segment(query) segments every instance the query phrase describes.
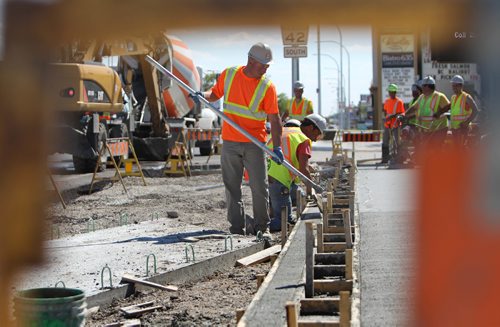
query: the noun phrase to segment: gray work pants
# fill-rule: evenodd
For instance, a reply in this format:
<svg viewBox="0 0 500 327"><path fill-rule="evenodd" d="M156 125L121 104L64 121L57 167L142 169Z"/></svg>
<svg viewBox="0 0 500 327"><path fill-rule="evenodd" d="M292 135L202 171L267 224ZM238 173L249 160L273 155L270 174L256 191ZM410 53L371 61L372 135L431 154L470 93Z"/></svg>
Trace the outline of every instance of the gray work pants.
<svg viewBox="0 0 500 327"><path fill-rule="evenodd" d="M269 206L268 197L267 164L266 158L264 152L257 146L252 143L224 141L222 148L221 161L222 176L226 191L226 196L228 211L227 218L231 225L230 233L241 233L245 225L244 217L245 217L241 186L242 186L243 168L247 169L249 177L249 183L252 194L253 213L255 222L254 228L256 232L260 231L264 232L267 228L270 220L268 210Z"/></svg>

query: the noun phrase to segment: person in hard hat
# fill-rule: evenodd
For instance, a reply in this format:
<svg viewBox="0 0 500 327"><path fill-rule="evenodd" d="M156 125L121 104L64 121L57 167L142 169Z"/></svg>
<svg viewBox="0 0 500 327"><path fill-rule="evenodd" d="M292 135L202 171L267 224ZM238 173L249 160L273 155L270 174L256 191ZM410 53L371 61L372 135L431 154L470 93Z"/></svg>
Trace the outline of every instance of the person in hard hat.
<svg viewBox="0 0 500 327"><path fill-rule="evenodd" d="M453 143L456 145L465 145L465 141L468 133L470 124L476 117L479 111L476 103L471 95L463 91L464 80L462 76L456 74L451 80L452 89L454 93L451 98L451 103L447 106L435 113L433 117L438 117L451 109L450 116L450 126L453 138Z"/></svg>
<svg viewBox="0 0 500 327"><path fill-rule="evenodd" d="M291 119L287 120L284 124L283 127L300 127L301 123L299 120L295 119Z"/></svg>
<svg viewBox="0 0 500 327"><path fill-rule="evenodd" d="M413 116L408 119L400 119L407 125L402 128L401 133L400 148L399 146L401 163L405 163L406 162L411 163L412 159L410 153L409 148L414 145L414 141L416 136L416 130L417 120L415 116ZM412 85L412 99L409 104L409 108L416 104L418 100L422 93L421 81L419 81Z"/></svg>
<svg viewBox="0 0 500 327"><path fill-rule="evenodd" d="M385 101L383 106L383 110L385 117L384 129L382 147L382 163L387 163L391 157L395 157L397 153L399 141L399 129L401 122L397 118L398 115L404 115L405 111L403 102L400 98L396 96L399 87L395 84L390 84L387 89L389 96ZM391 141L393 145L392 153L390 153L390 145Z"/></svg>
<svg viewBox="0 0 500 327"><path fill-rule="evenodd" d="M299 127L294 126L284 127L281 141L287 161L291 163L293 166L310 179L309 162L312 151L312 147L311 142L321 139L327 124L326 119L317 114L311 114L306 116ZM291 195L296 194L298 180L296 176L292 175L283 165L279 165L274 162L270 162L268 166L269 187L273 217L270 224L270 232L281 231L281 207L288 207L288 222L292 221L291 209L292 205ZM307 194L311 195L311 190L310 186L306 186ZM272 147L272 141L267 146Z"/></svg>
<svg viewBox="0 0 500 327"><path fill-rule="evenodd" d="M296 81L293 86L294 90L294 97L291 99L283 116L283 120L289 119L295 119L301 121L308 115L313 113L313 108L312 101L304 97L303 96L304 86L302 82Z"/></svg>
<svg viewBox="0 0 500 327"><path fill-rule="evenodd" d="M267 119L271 126L271 135L273 142L274 160L281 164L284 157L281 147L281 140L282 128L279 114L276 89L274 84L264 76L273 58L271 48L265 43L256 43L249 50L246 66L231 67L224 70L211 90L203 94L206 99L212 102L224 96L223 111L226 116L263 144L267 142L267 137L265 125ZM221 155L221 165L223 181L226 189L227 209L227 217L230 224L230 232L234 234L244 234L250 232L261 232L265 238L270 237L268 226L270 220L268 210L269 205L266 161L265 152L229 124L225 122L222 127L222 137L224 144ZM252 201L254 218L250 224L245 224L245 216L241 190L244 167L248 171L250 188L252 193Z"/></svg>
<svg viewBox="0 0 500 327"><path fill-rule="evenodd" d="M438 146L442 145L445 139L447 132L447 118L438 113L449 105L450 103L447 97L443 93L436 91L436 82L432 76L427 76L422 81L422 94L416 103L407 110L406 116L409 117L416 115L417 121L417 129L419 132L419 143L426 143L431 140Z"/></svg>

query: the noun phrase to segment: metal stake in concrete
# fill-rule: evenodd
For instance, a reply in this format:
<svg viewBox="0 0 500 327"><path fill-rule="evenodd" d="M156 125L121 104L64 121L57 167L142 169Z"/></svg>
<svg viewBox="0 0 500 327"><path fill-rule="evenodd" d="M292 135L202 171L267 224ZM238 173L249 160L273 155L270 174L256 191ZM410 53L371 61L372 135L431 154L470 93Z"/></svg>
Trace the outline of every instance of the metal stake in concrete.
<svg viewBox="0 0 500 327"><path fill-rule="evenodd" d="M113 288L112 281L112 276L110 267L106 264L104 268L102 269L101 274L101 289L104 289L104 271L107 270L109 274L109 280L110 284L109 288Z"/></svg>
<svg viewBox="0 0 500 327"><path fill-rule="evenodd" d="M128 224L128 213L120 213L119 222L119 226L120 226Z"/></svg>
<svg viewBox="0 0 500 327"><path fill-rule="evenodd" d="M257 288L261 288L260 287L262 284L266 276L265 274L258 274L256 275L257 283Z"/></svg>
<svg viewBox="0 0 500 327"><path fill-rule="evenodd" d="M151 253L153 254L149 254L146 259L146 276L149 276L149 258L152 257L153 257L154 269L154 274L158 273L157 272L157 262L155 254Z"/></svg>
<svg viewBox="0 0 500 327"><path fill-rule="evenodd" d="M195 252L194 247L190 244L189 244L185 246L185 250L186 262L189 262L190 260L188 253L188 247L192 248L191 249L192 255L192 261L195 262Z"/></svg>
<svg viewBox="0 0 500 327"><path fill-rule="evenodd" d="M56 282L56 283L54 287L55 288L57 288L59 284L62 284L62 288L66 288L65 283L63 281L60 281Z"/></svg>
<svg viewBox="0 0 500 327"><path fill-rule="evenodd" d="M306 277L305 294L306 298L310 298L314 296L314 243L313 226L314 228L313 222L306 222L306 239L305 243L306 253Z"/></svg>
<svg viewBox="0 0 500 327"><path fill-rule="evenodd" d="M231 251L233 251L233 237L230 235L229 235L225 237L224 245L225 249L224 252L227 252L228 251L227 242L229 239L230 243Z"/></svg>
<svg viewBox="0 0 500 327"><path fill-rule="evenodd" d="M87 222L87 231L88 233L91 231L91 227L92 225L92 230L94 233L96 229L95 226L95 222L92 218L88 218L90 219Z"/></svg>

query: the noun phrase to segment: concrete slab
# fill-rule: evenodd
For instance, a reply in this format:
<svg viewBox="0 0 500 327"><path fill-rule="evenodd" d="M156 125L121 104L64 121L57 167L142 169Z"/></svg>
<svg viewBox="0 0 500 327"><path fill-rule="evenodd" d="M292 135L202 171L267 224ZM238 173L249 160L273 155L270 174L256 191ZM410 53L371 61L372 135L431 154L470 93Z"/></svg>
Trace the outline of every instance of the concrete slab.
<svg viewBox="0 0 500 327"><path fill-rule="evenodd" d="M178 269L193 264L191 245L195 251L195 262L201 261L216 257L225 253L225 240L215 239L202 240L196 243L185 243L182 239L186 237L216 233L221 234L225 232L185 224L178 221L163 219L101 230L83 234L70 238L63 238L46 242L45 248L46 260L45 264L21 276L15 286L19 289L54 286L58 281L63 281L66 287L77 288L84 290L87 296L102 292L101 277L101 271L107 264L111 269L112 274L111 279L113 286L117 286L124 272L129 273L142 277L146 277L146 257L153 253L157 258L157 274ZM233 236L233 250L245 248L254 244L255 237ZM150 275L154 274L153 257L149 259L149 271ZM104 286L108 287L110 283L108 273L104 272ZM191 261L186 263L186 251ZM231 247L228 239L227 247L230 252Z"/></svg>

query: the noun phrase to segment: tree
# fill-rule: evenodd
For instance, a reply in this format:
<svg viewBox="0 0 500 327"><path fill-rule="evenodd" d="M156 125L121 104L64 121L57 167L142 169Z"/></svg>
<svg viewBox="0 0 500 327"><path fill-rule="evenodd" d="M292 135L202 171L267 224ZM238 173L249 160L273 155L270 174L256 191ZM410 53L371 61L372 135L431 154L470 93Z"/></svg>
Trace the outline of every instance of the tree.
<svg viewBox="0 0 500 327"><path fill-rule="evenodd" d="M280 116L282 117L285 112L288 108L289 103L290 99L285 93L280 93L278 96L278 104Z"/></svg>
<svg viewBox="0 0 500 327"><path fill-rule="evenodd" d="M212 71L213 72L211 72L204 74L202 84L202 91L207 91L212 88L215 84L216 81L220 74Z"/></svg>

